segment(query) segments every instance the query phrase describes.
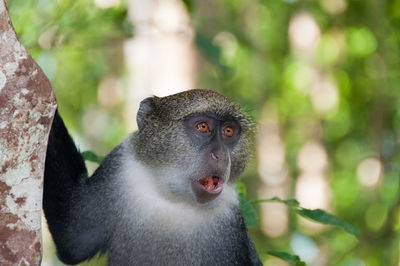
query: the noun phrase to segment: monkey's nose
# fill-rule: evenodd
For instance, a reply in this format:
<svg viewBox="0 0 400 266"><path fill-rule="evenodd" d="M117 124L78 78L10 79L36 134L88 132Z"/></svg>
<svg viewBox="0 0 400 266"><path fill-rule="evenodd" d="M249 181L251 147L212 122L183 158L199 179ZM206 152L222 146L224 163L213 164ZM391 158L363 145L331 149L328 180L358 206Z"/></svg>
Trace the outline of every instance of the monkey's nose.
<svg viewBox="0 0 400 266"><path fill-rule="evenodd" d="M211 152L211 158L214 160L219 160L219 156L213 152Z"/></svg>

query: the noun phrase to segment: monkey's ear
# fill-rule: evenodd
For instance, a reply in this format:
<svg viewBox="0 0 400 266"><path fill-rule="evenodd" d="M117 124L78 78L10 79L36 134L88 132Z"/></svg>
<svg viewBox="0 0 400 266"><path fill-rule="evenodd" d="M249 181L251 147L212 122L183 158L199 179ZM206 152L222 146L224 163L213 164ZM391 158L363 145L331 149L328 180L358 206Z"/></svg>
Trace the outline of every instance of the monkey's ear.
<svg viewBox="0 0 400 266"><path fill-rule="evenodd" d="M154 101L156 97L148 97L141 101L139 109L137 115L137 122L139 130L141 130L146 122L152 115L153 112L155 108L155 104Z"/></svg>

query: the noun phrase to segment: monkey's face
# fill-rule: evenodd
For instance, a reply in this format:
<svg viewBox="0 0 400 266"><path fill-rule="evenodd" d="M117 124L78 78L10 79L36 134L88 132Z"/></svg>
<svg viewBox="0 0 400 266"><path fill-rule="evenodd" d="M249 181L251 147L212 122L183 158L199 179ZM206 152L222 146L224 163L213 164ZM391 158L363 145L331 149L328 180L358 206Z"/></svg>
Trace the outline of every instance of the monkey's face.
<svg viewBox="0 0 400 266"><path fill-rule="evenodd" d="M228 185L232 186L233 181L244 169L248 159L251 127L246 116L233 104L221 95L211 91L194 90L162 98L154 97L145 99L141 104L138 114L138 120L139 130L135 150L138 159L154 171L160 191L170 200L183 201L191 201L195 204L206 204L216 202Z"/></svg>
<svg viewBox="0 0 400 266"><path fill-rule="evenodd" d="M228 117L219 118L214 114L208 114L192 115L183 121L186 133L190 140L190 144L196 152L196 161L200 166L191 178L191 189L198 203L207 203L217 198L222 192L224 184L228 182L230 177L231 163L231 152L239 140L241 129L239 123L232 118Z"/></svg>
<svg viewBox="0 0 400 266"><path fill-rule="evenodd" d="M159 122L156 130L153 125L151 133L146 133L148 143L153 143L151 151L147 150L147 161L155 173L160 190L169 200L191 202L195 204L208 204L217 199L222 194L225 187L230 184L243 168L247 158L247 154L242 152L246 149L241 141L242 137L242 129L240 123L231 116L219 116L213 113L203 113L201 114L192 114L180 121L169 121L165 123ZM148 129L142 128L143 132ZM235 167L231 164L235 163Z"/></svg>

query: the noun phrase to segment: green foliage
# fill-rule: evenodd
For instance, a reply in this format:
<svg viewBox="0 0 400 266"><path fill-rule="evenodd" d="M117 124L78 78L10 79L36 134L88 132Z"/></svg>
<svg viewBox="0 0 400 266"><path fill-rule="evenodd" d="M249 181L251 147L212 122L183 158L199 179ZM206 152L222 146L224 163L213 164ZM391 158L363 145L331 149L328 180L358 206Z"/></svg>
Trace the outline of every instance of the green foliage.
<svg viewBox="0 0 400 266"><path fill-rule="evenodd" d="M236 190L239 195L244 198L245 196L246 198L247 192L246 187L244 183L239 179L238 178L235 182L236 186Z"/></svg>
<svg viewBox="0 0 400 266"><path fill-rule="evenodd" d="M358 240L360 239L359 232L355 227L339 219L339 218L320 209L311 210L309 209L300 208L296 210L298 214L306 218L310 219L314 221L322 224L331 225L339 227L343 229L350 234L354 235Z"/></svg>
<svg viewBox="0 0 400 266"><path fill-rule="evenodd" d="M96 155L94 152L90 151L84 151L86 152L82 152L82 157L83 155L84 160L86 160L97 163L97 164L101 164L105 157Z"/></svg>
<svg viewBox="0 0 400 266"><path fill-rule="evenodd" d="M80 266L104 266L108 265L107 262L108 258L108 254L107 252L104 254L97 254L96 256L89 260L78 264Z"/></svg>
<svg viewBox="0 0 400 266"><path fill-rule="evenodd" d="M275 202L282 203L288 206L296 209L296 213L304 217L314 221L318 223L340 227L350 234L354 235L359 241L360 237L359 234L358 229L351 225L343 221L337 217L324 211L325 210L317 209L313 210L300 207L298 201L294 199L283 200L277 197L275 197L268 199L263 199L247 201L240 195L240 200L241 208L245 221L249 221L252 225L246 224L250 227L256 226L255 222L258 221L258 215L254 215L254 207L250 203L256 204L258 203ZM240 191L244 190L240 186ZM239 192L239 195L244 194Z"/></svg>
<svg viewBox="0 0 400 266"><path fill-rule="evenodd" d="M282 203L290 207L295 208L296 213L306 218L318 223L335 226L341 228L350 234L354 236L358 241L360 238L358 229L348 223L343 221L339 218L320 209L312 210L300 207L298 201L294 199L283 200L277 197L275 197L268 199L263 199L248 201L243 198L243 194L246 192L243 193L243 188L240 181L236 183L241 185L236 187L239 194L239 198L240 206L246 224L249 228L257 226L259 221L258 215L252 204L272 202ZM274 251L269 251L268 254L279 257L287 261L293 265L305 265L305 263L299 260L299 256L290 254L284 252Z"/></svg>
<svg viewBox="0 0 400 266"><path fill-rule="evenodd" d="M251 203L259 203L272 202L276 202L283 203L288 206L291 207L299 207L299 202L295 199L293 199L283 200L277 197L273 197L273 198L268 199L252 200Z"/></svg>
<svg viewBox="0 0 400 266"><path fill-rule="evenodd" d="M192 0L183 0L183 2L189 13L190 12L191 12L193 8L193 5Z"/></svg>
<svg viewBox="0 0 400 266"><path fill-rule="evenodd" d="M290 253L274 251L269 251L268 254L273 256L278 257L286 261L292 265L299 266L305 266L306 264L302 261L300 259L297 255L290 254Z"/></svg>
<svg viewBox="0 0 400 266"><path fill-rule="evenodd" d="M350 53L360 57L367 56L371 54L376 50L377 46L376 40L373 34L368 28L365 27L360 29L353 28L349 29L347 35L347 48L349 52Z"/></svg>
<svg viewBox="0 0 400 266"><path fill-rule="evenodd" d="M251 203L246 200L241 196L239 196L239 198L240 208L244 218L246 226L250 228L252 227L256 227L259 223L259 217L257 212Z"/></svg>
<svg viewBox="0 0 400 266"><path fill-rule="evenodd" d="M199 32L197 32L195 40L195 42L199 49L204 55L213 65L217 66L220 71L224 74L228 74L228 67L223 64L222 65L221 53L221 49L212 42L209 37Z"/></svg>

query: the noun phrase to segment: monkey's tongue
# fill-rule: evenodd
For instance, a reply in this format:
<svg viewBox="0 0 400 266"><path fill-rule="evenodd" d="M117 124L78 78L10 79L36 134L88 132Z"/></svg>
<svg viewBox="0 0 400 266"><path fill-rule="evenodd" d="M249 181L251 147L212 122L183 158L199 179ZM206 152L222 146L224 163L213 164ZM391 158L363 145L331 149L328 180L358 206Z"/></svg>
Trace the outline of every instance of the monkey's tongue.
<svg viewBox="0 0 400 266"><path fill-rule="evenodd" d="M204 188L206 190L213 193L217 193L221 191L222 189L223 179L217 176L212 176L210 177L206 177L199 180L200 186L201 184Z"/></svg>

